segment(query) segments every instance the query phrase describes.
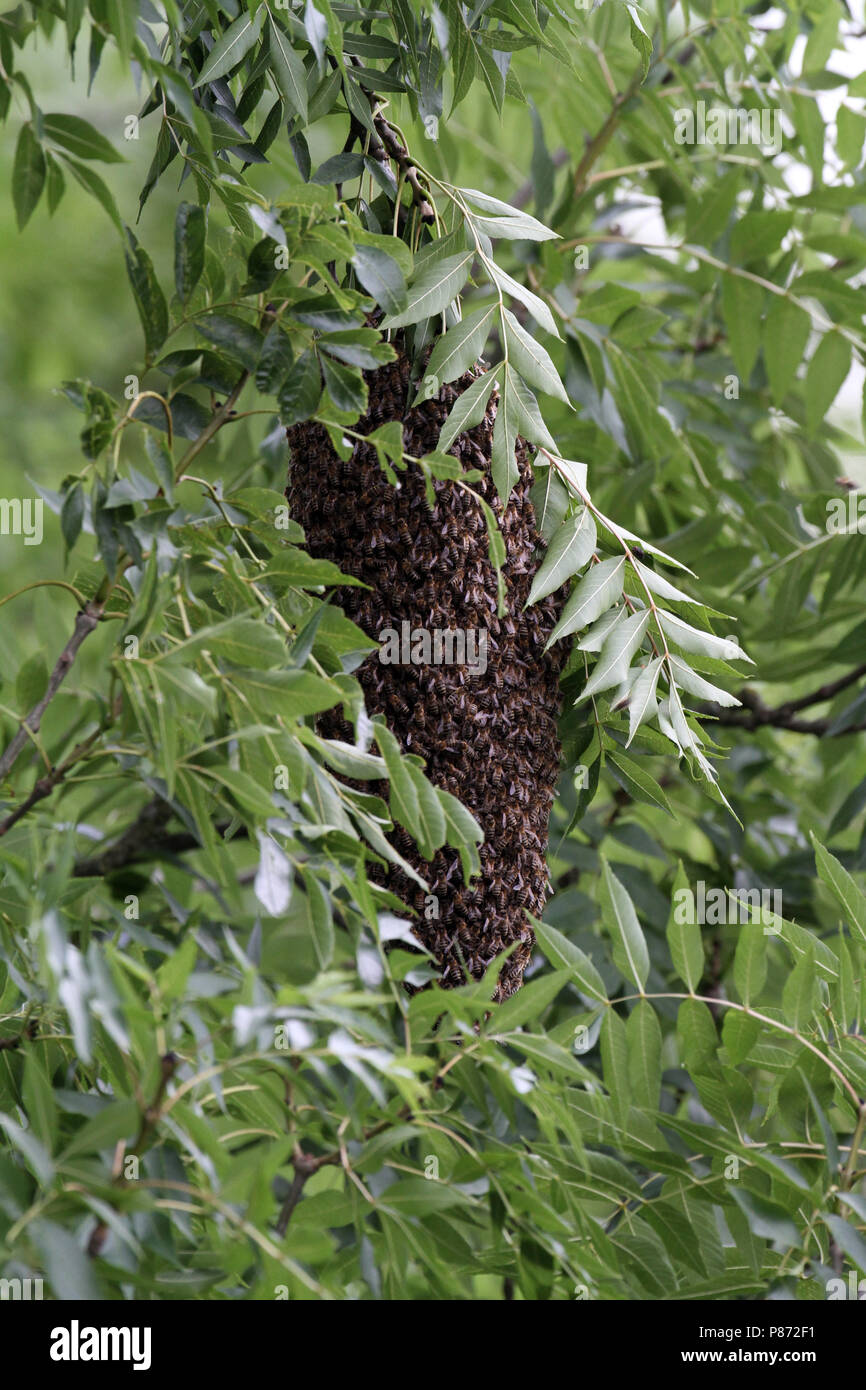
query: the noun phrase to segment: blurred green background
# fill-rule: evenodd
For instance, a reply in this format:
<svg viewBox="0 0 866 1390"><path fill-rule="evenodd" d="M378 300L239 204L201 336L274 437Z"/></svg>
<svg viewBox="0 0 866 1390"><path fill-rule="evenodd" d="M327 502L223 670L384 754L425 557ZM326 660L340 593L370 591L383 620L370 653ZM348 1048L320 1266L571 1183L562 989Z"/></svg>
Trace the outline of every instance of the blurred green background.
<svg viewBox="0 0 866 1390"><path fill-rule="evenodd" d="M101 206L72 180L52 218L43 200L23 232L19 233L9 191L16 141L29 112L23 93L16 89L9 118L0 135L0 178L8 192L0 202L0 497L34 496L34 482L51 489L84 465L78 438L84 419L60 391L62 381L83 376L116 395L121 393L124 373L133 371L142 351L140 328L127 284L120 237ZM123 217L134 226L140 188L150 157L146 131L138 141L123 140L123 117L140 109L140 99L130 74L113 54L107 53L90 98L87 94L86 50L79 57L73 82L61 36L29 56L26 70L37 100L45 110L68 111L85 117L111 140L129 162L110 166L92 166L108 177ZM71 629L75 600L56 588L39 588L9 602L0 623L0 701L6 711L17 708L13 678L22 661L32 651L36 634L48 653L59 652ZM63 570L63 546L57 517L44 506L44 544L27 547L20 536L0 537L0 592L4 596L35 579L69 577L77 562L74 557ZM167 248L169 242L158 230L172 215L169 188L144 209L142 235ZM87 665L100 660L100 640L87 655Z"/></svg>

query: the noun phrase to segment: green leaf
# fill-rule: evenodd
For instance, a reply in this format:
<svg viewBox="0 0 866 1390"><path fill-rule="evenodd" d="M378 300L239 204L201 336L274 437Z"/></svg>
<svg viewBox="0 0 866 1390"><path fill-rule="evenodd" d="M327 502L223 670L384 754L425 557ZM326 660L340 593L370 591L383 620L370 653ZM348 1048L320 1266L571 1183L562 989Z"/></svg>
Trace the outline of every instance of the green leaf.
<svg viewBox="0 0 866 1390"><path fill-rule="evenodd" d="M614 1008L608 1008L604 1015L600 1037L600 1046L604 1081L620 1125L624 1122L629 1110L631 1096L628 1058L627 1025Z"/></svg>
<svg viewBox="0 0 866 1390"><path fill-rule="evenodd" d="M77 162L67 155L62 155L64 162L80 186L100 203L109 216L119 232L124 233L124 225L121 219L113 196L103 179L94 170L83 164Z"/></svg>
<svg viewBox="0 0 866 1390"><path fill-rule="evenodd" d="M437 850L445 843L447 826L445 814L435 789L417 766L411 761L403 763L407 773L415 788L418 804L418 831L416 837L422 857L430 861Z"/></svg>
<svg viewBox="0 0 866 1390"><path fill-rule="evenodd" d="M803 1071L803 1082L813 1109L820 1125L825 1147L825 1164L827 1173L831 1182L835 1181L840 1165L840 1156L836 1136L825 1111L808 1078Z"/></svg>
<svg viewBox="0 0 866 1390"><path fill-rule="evenodd" d="M814 434L822 423L826 414L836 397L849 372L851 361L851 345L840 333L831 331L825 334L809 363L806 376L805 391L807 429L810 434Z"/></svg>
<svg viewBox="0 0 866 1390"><path fill-rule="evenodd" d="M582 993L600 1002L607 1003L607 993L602 978L590 958L558 930L528 914L542 951L554 967L568 969Z"/></svg>
<svg viewBox="0 0 866 1390"><path fill-rule="evenodd" d="M156 277L150 257L140 245L130 229L125 227L127 243L125 250L126 267L144 333L147 356L153 356L168 334L168 312L166 302Z"/></svg>
<svg viewBox="0 0 866 1390"><path fill-rule="evenodd" d="M135 35L135 25L137 14L137 6L130 6L127 0L105 0L103 8L106 13L107 27L115 39L119 51L125 62L129 60Z"/></svg>
<svg viewBox="0 0 866 1390"><path fill-rule="evenodd" d="M811 833L811 839L815 852L818 875L830 888L834 896L845 912L845 919L850 929L859 936L861 940L866 941L866 898L849 873L831 853Z"/></svg>
<svg viewBox="0 0 866 1390"><path fill-rule="evenodd" d="M844 1030L859 1031L860 1010L859 1005L859 983L855 976L851 952L844 938L840 936L836 947L839 967L838 1000L839 1022Z"/></svg>
<svg viewBox="0 0 866 1390"><path fill-rule="evenodd" d="M290 337L279 324L275 323L269 330L264 340L256 369L255 380L257 390L264 394L278 394L293 364L294 358Z"/></svg>
<svg viewBox="0 0 866 1390"><path fill-rule="evenodd" d="M440 1182L427 1181L423 1178L402 1178L388 1187L381 1197L380 1204L383 1209L405 1216L416 1218L427 1216L452 1207L465 1204L468 1200L465 1194Z"/></svg>
<svg viewBox="0 0 866 1390"><path fill-rule="evenodd" d="M594 519L588 507L583 507L578 514L567 518L553 536L542 563L535 575L527 602L528 606L547 596L560 587L565 580L582 569L594 552L597 544L597 533Z"/></svg>
<svg viewBox="0 0 866 1390"><path fill-rule="evenodd" d="M58 1128L57 1106L53 1090L42 1059L31 1049L25 1054L22 1085L22 1096L30 1128L50 1153L54 1149Z"/></svg>
<svg viewBox="0 0 866 1390"><path fill-rule="evenodd" d="M417 400L424 399L438 389L439 384L452 382L461 376L475 364L490 333L495 309L491 306L474 311L438 338L425 370L424 383L430 383L430 391L420 390Z"/></svg>
<svg viewBox="0 0 866 1390"><path fill-rule="evenodd" d="M465 201L492 217L479 216L473 212L472 221L491 238L501 237L520 240L543 241L557 238L558 234L524 211L486 193L472 188L463 188L459 191Z"/></svg>
<svg viewBox="0 0 866 1390"><path fill-rule="evenodd" d="M45 136L78 158L111 163L124 162L123 157L115 149L109 140L98 131L87 121L77 116L61 113L48 113L43 116L43 130Z"/></svg>
<svg viewBox="0 0 866 1390"><path fill-rule="evenodd" d="M358 369L333 360L327 355L321 355L320 360L325 386L331 399L338 410L356 416L362 414L366 409L368 397L367 385L361 373Z"/></svg>
<svg viewBox="0 0 866 1390"><path fill-rule="evenodd" d="M861 113L853 111L843 103L838 109L836 115L837 140L836 145L837 151L844 164L849 168L857 168L861 162L866 141L866 119Z"/></svg>
<svg viewBox="0 0 866 1390"><path fill-rule="evenodd" d="M53 215L63 196L66 187L62 169L58 161L50 152L46 150L46 195L49 215Z"/></svg>
<svg viewBox="0 0 866 1390"><path fill-rule="evenodd" d="M220 348L225 354L251 372L256 369L262 348L263 338L259 330L247 321L235 315L210 313L206 316L196 318L194 324L196 331Z"/></svg>
<svg viewBox="0 0 866 1390"><path fill-rule="evenodd" d="M606 690L626 679L632 657L642 642L647 630L651 614L649 609L633 613L616 626L605 641L587 684L583 687L579 698L583 700L595 693Z"/></svg>
<svg viewBox="0 0 866 1390"><path fill-rule="evenodd" d="M378 746L387 766L390 785L390 805L393 818L416 838L420 835L421 817L417 788L409 772L409 764L402 758L396 738L385 725L375 722L374 735Z"/></svg>
<svg viewBox="0 0 866 1390"><path fill-rule="evenodd" d="M333 957L335 946L335 936L330 896L314 874L304 874L304 881L307 893L312 929L312 938L317 961L320 970L327 969Z"/></svg>
<svg viewBox="0 0 866 1390"><path fill-rule="evenodd" d="M752 264L780 250L782 242L792 226L794 215L791 211L773 210L749 211L737 220L731 234L731 259L742 265ZM736 281L747 295L754 295L756 287L747 280L736 276L727 276L725 282Z"/></svg>
<svg viewBox="0 0 866 1390"><path fill-rule="evenodd" d="M240 15L220 37L211 49L194 84L196 88L220 78L237 66L259 37L267 10L265 6L261 6L253 17L247 12Z"/></svg>
<svg viewBox="0 0 866 1390"><path fill-rule="evenodd" d="M179 948L170 955L159 968L156 973L157 985L161 999L166 1002L178 999L184 994L189 976L195 963L197 955L197 944L193 936L188 936L182 943Z"/></svg>
<svg viewBox="0 0 866 1390"><path fill-rule="evenodd" d="M407 302L407 290L402 271L394 258L379 248L357 244L351 261L360 282L387 314L399 313Z"/></svg>
<svg viewBox="0 0 866 1390"><path fill-rule="evenodd" d="M680 1003L677 1015L677 1036L683 1063L691 1074L702 1072L715 1055L719 1041L712 1015L705 1002L695 999L686 999Z"/></svg>
<svg viewBox="0 0 866 1390"><path fill-rule="evenodd" d="M610 608L621 596L625 575L625 556L602 561L591 567L575 588L548 640L548 647L561 638L588 626Z"/></svg>
<svg viewBox="0 0 866 1390"><path fill-rule="evenodd" d="M651 592L657 594L661 597L673 602L696 603L695 599L669 582L663 575L645 565L635 558L633 564L636 574Z"/></svg>
<svg viewBox="0 0 866 1390"><path fill-rule="evenodd" d="M487 262L487 268L496 285L503 293L511 296L524 306L543 330L557 338L561 337L551 312L545 301L528 289L520 282L509 275L494 262Z"/></svg>
<svg viewBox="0 0 866 1390"><path fill-rule="evenodd" d="M563 970L544 975L525 984L519 992L501 1004L492 1012L488 1026L495 1035L513 1030L537 1019L560 992L568 980L568 972Z"/></svg>
<svg viewBox="0 0 866 1390"><path fill-rule="evenodd" d="M228 619L220 623L203 627L170 651L168 655L162 658L162 662L187 661L192 654L204 650L225 658L240 666L265 669L285 662L286 652L284 641L275 628L268 626L263 619L239 616Z"/></svg>
<svg viewBox="0 0 866 1390"><path fill-rule="evenodd" d="M570 401L557 371L547 351L521 326L519 321L505 308L502 316L505 329L505 349L508 360L530 387L543 392L570 405Z"/></svg>
<svg viewBox="0 0 866 1390"><path fill-rule="evenodd" d="M734 982L743 1002L748 1005L752 1004L765 983L767 970L767 945L768 939L761 924L742 924L737 928L740 934L734 957Z"/></svg>
<svg viewBox="0 0 866 1390"><path fill-rule="evenodd" d="M35 652L24 661L19 669L16 679L15 690L18 708L23 711L29 711L44 695L48 682L48 670L44 655L40 652Z"/></svg>
<svg viewBox="0 0 866 1390"><path fill-rule="evenodd" d="M651 37L647 32L638 9L635 5L629 4L627 8L629 19L629 30L631 41L640 58L642 75L645 79L648 72L653 50L653 42Z"/></svg>
<svg viewBox="0 0 866 1390"><path fill-rule="evenodd" d="M614 961L625 976L636 984L642 992L645 988L649 972L649 957L645 939L629 894L613 873L606 859L602 856L602 875L600 887L600 899L603 923L612 940Z"/></svg>
<svg viewBox="0 0 866 1390"><path fill-rule="evenodd" d="M851 1223L838 1216L824 1213L823 1218L837 1244L865 1275L866 1273L866 1240Z"/></svg>
<svg viewBox="0 0 866 1390"><path fill-rule="evenodd" d="M665 633L672 641L685 650L704 656L725 661L742 660L751 661L745 652L731 639L718 637L712 633L699 630L669 612L659 612L659 620Z"/></svg>
<svg viewBox="0 0 866 1390"><path fill-rule="evenodd" d="M760 1035L760 1024L757 1020L733 1009L726 1011L723 1026L723 1040L731 1065L736 1067L748 1059Z"/></svg>
<svg viewBox="0 0 866 1390"><path fill-rule="evenodd" d="M29 1129L24 1129L17 1121L7 1114L0 1113L0 1127L5 1133L8 1141L22 1156L28 1167L43 1187L49 1186L54 1176L54 1165L46 1148Z"/></svg>
<svg viewBox="0 0 866 1390"><path fill-rule="evenodd" d="M200 205L181 202L178 206L175 223L175 246L174 271L177 294L183 302L187 300L200 279L204 269L206 226L204 209Z"/></svg>
<svg viewBox="0 0 866 1390"><path fill-rule="evenodd" d="M349 365L360 367L365 370L374 370L383 364L394 360L396 355L393 346L381 340L374 329L355 329L336 332L320 336L317 340L317 347L328 354ZM402 429L398 427L402 440Z"/></svg>
<svg viewBox="0 0 866 1390"><path fill-rule="evenodd" d="M571 1053L545 1035L536 1035L520 1031L504 1035L503 1041L510 1047L518 1048L531 1062L540 1063L551 1070L554 1074L572 1078L578 1081L586 1081L591 1079L592 1074L578 1062Z"/></svg>
<svg viewBox="0 0 866 1390"><path fill-rule="evenodd" d="M741 702L727 691L703 679L680 657L670 654L667 660L671 675L680 688L702 700L711 701L723 707L739 706Z"/></svg>
<svg viewBox="0 0 866 1390"><path fill-rule="evenodd" d="M340 702L340 692L338 688L319 676L304 670L283 670L251 669L232 672L232 682L240 687L260 718L269 719L277 709L287 717L299 718L319 713Z"/></svg>
<svg viewBox="0 0 866 1390"><path fill-rule="evenodd" d="M46 162L42 147L33 130L32 124L28 121L20 131L15 152L12 176L12 191L18 228L22 230L27 223L41 196L46 177Z"/></svg>
<svg viewBox="0 0 866 1390"><path fill-rule="evenodd" d="M656 780L648 773L643 765L619 752L609 752L608 761L612 768L617 779L627 792L637 801L650 805L658 806L673 817L673 812L662 788Z"/></svg>
<svg viewBox="0 0 866 1390"><path fill-rule="evenodd" d="M735 205L742 175L738 168L734 168L721 178L712 180L707 190L697 197L688 200L685 234L686 242L712 246L725 229Z"/></svg>
<svg viewBox="0 0 866 1390"><path fill-rule="evenodd" d="M673 901L666 929L667 940L675 970L691 992L695 992L704 972L704 953L700 928L696 921L689 921L695 914L694 896L689 884L681 860L677 868L673 891Z"/></svg>
<svg viewBox="0 0 866 1390"><path fill-rule="evenodd" d="M655 1010L647 1000L640 1000L627 1019L626 1027L629 1079L634 1102L654 1112L658 1107L661 1082L661 1055L662 1041L661 1028Z"/></svg>
<svg viewBox="0 0 866 1390"><path fill-rule="evenodd" d="M220 800L224 800L224 789L228 791L243 814L255 821L260 821L268 817L273 811L271 796L267 786L244 771L225 766L213 766L201 769L200 778L212 780L218 784Z"/></svg>
<svg viewBox="0 0 866 1390"><path fill-rule="evenodd" d="M303 61L288 41L286 33L271 14L269 29L271 41L269 54L272 71L280 92L289 107L300 119L302 125L306 124L308 117L306 74ZM260 21L264 13L264 6L257 15Z"/></svg>
<svg viewBox="0 0 866 1390"><path fill-rule="evenodd" d="M800 1237L797 1227L788 1214L778 1204L744 1189L731 1187L729 1192L746 1217L750 1230L758 1236L781 1243L787 1246L799 1247Z"/></svg>
<svg viewBox="0 0 866 1390"><path fill-rule="evenodd" d="M109 1104L86 1121L60 1155L60 1161L64 1162L76 1155L99 1153L114 1147L118 1140L130 1137L136 1133L142 1116L134 1100L118 1100Z"/></svg>
<svg viewBox="0 0 866 1390"><path fill-rule="evenodd" d="M493 481L502 503L507 503L519 475L515 451L516 441L520 428L520 414L519 399L520 381L506 365L496 410L491 456Z"/></svg>
<svg viewBox="0 0 866 1390"><path fill-rule="evenodd" d="M274 552L267 563L267 567L259 573L262 578L279 578L288 584L306 588L326 585L361 585L362 581L353 576L344 574L332 561L315 558L305 551L296 547Z"/></svg>
<svg viewBox="0 0 866 1390"><path fill-rule="evenodd" d="M495 384L495 372L489 371L480 375L456 400L440 433L437 448L440 452L447 452L459 435L479 423L484 417L488 400Z"/></svg>
<svg viewBox="0 0 866 1390"><path fill-rule="evenodd" d="M787 979L783 990L782 1003L785 1018L796 1030L802 1032L812 1020L817 1002L817 979L815 969L814 951L808 950L801 958Z"/></svg>
<svg viewBox="0 0 866 1390"><path fill-rule="evenodd" d="M426 262L409 285L406 307L396 313L387 314L380 326L384 329L403 327L442 313L461 291L468 277L474 253L469 249L457 254Z"/></svg>
<svg viewBox="0 0 866 1390"><path fill-rule="evenodd" d="M287 428L310 418L317 410L322 390L319 362L315 353L308 350L301 355L290 369L278 393L278 400L281 423Z"/></svg>
<svg viewBox="0 0 866 1390"><path fill-rule="evenodd" d="M53 1221L38 1218L30 1225L30 1232L49 1286L57 1301L99 1301L103 1295L93 1271L93 1261L76 1235ZM89 1202L98 1210L102 1204L92 1197ZM109 1207L107 1213L114 1215Z"/></svg>
<svg viewBox="0 0 866 1390"><path fill-rule="evenodd" d="M786 298L775 295L765 320L763 336L764 353L774 405L781 406L785 396L793 381L798 368L802 362L810 331L810 319L806 311Z"/></svg>
<svg viewBox="0 0 866 1390"><path fill-rule="evenodd" d="M68 551L73 548L80 534L84 518L85 504L84 490L80 482L75 482L65 494L61 511L61 530Z"/></svg>
<svg viewBox="0 0 866 1390"><path fill-rule="evenodd" d="M471 878L480 873L480 860L476 846L483 841L484 836L481 827L472 815L457 798L437 787L436 791L446 819L446 840L449 846L457 849L460 856L464 880L468 884Z"/></svg>
<svg viewBox="0 0 866 1390"><path fill-rule="evenodd" d="M722 279L722 307L725 326L735 367L744 382L748 382L759 353L761 341L761 315L763 296L759 289L743 277L729 273Z"/></svg>
<svg viewBox="0 0 866 1390"><path fill-rule="evenodd" d="M646 664L631 689L628 706L629 712L629 736L625 747L629 747L641 725L656 714L658 709L656 695L657 685L664 658L658 657Z"/></svg>

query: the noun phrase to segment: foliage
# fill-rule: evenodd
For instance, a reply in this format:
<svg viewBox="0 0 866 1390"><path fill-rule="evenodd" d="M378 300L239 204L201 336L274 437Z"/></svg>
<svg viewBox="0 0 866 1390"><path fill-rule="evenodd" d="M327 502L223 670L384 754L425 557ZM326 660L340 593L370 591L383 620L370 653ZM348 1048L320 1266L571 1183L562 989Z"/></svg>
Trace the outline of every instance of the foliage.
<svg viewBox="0 0 866 1390"><path fill-rule="evenodd" d="M824 526L854 441L826 412L862 353L862 84L827 67L851 28L835 2L789 11L773 26L740 4L576 7L391 0L382 4L49 0L0 14L0 110L13 136L12 200L24 236L46 212L60 225L79 193L96 199L141 325L141 356L103 387L82 377L63 386L80 419L81 465L63 460L41 498L58 517L63 548L40 579L71 612L63 654L34 639L4 699L0 1024L0 1241L7 1271L45 1271L55 1297L647 1298L818 1297L843 1265L866 1273L864 996L866 903L854 875L864 868L863 631L856 591L865 563L856 524ZM398 854L383 833L399 823L428 857L446 841L476 865L478 827L367 714L354 673L373 644L330 601L340 572L308 555L284 504L285 427L315 417L346 457L367 399L366 371L393 358L395 337L411 349L421 400L484 357L486 370L458 401L432 456L410 461L393 427L371 437L393 483L409 463L472 488L447 449L500 387L493 475L503 498L514 484L516 436L535 446L536 506L548 547L531 598L572 585L556 640L568 640L563 782L551 829L552 898L531 980L505 1005L490 1005L494 977L449 993L403 989L432 977L395 899L368 879L370 865ZM30 73L38 43L60 36L91 87L113 49L142 76L144 105L115 132L39 103ZM677 111L735 107L745 96L777 143L680 141ZM111 182L126 140L141 138L151 160L134 214ZM342 704L355 742L319 738L314 716ZM785 910L741 909L732 893L745 887L780 894ZM732 694L747 650L765 695ZM687 910L708 884L719 891L702 924ZM75 687L79 649L100 657ZM831 124L818 99L844 91ZM488 508L491 556L502 543ZM389 803L362 787L388 782Z"/></svg>

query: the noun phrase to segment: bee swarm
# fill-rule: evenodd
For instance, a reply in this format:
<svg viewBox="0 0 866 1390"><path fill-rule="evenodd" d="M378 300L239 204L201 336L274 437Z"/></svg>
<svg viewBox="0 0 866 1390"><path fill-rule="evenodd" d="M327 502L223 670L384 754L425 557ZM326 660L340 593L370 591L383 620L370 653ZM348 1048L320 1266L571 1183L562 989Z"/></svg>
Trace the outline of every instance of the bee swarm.
<svg viewBox="0 0 866 1390"><path fill-rule="evenodd" d="M443 986L464 984L467 970L478 979L500 951L518 943L500 974L495 999L504 1000L519 988L535 942L524 909L540 916L549 890L545 858L549 815L558 774L559 675L565 654L561 644L544 654L544 647L562 606L562 592L523 610L538 561L534 510L529 495L532 477L524 445L518 444L519 479L504 511L492 482L490 456L497 401L495 390L480 424L457 438L449 452L484 475L471 485L493 507L505 541L505 617L497 618L497 583L481 509L473 496L452 481L436 481L436 506L429 510L421 469L409 463L396 489L380 468L374 447L359 443L348 460L340 461L323 427L312 421L287 430L291 454L288 496L292 516L303 526L311 555L331 560L371 588L341 588L335 596L347 615L373 639L407 619L413 628L487 631L487 668L483 676L458 665L383 665L373 651L357 672L369 713L383 715L405 751L422 756L430 781L458 797L477 818L486 836L480 849L481 875L466 885L457 851L445 846L428 865L407 833L398 827L388 838L429 885L438 902L439 918L424 920L425 892L399 869L389 866L377 878L419 913L412 930L439 962ZM367 375L369 410L355 428L365 434L392 420L402 420L405 451L418 458L436 449L439 432L456 398L475 380L472 372L411 410L410 362L404 356ZM336 710L319 719L322 735L346 738L346 726Z"/></svg>

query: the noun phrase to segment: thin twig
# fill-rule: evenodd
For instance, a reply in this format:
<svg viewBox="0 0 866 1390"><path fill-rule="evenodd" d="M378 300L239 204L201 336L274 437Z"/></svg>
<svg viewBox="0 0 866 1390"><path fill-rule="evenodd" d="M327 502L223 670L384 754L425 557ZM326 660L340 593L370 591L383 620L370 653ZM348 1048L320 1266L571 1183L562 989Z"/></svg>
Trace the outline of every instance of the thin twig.
<svg viewBox="0 0 866 1390"><path fill-rule="evenodd" d="M616 93L610 111L595 136L587 140L584 152L575 172L574 179L574 191L578 197L585 192L592 168L605 149L616 130L623 109L640 88L643 80L642 70L638 69L625 91Z"/></svg>
<svg viewBox="0 0 866 1390"><path fill-rule="evenodd" d="M104 610L107 597L87 602L76 616L74 631L57 661L49 679L45 693L25 718L0 759L0 781L6 777L26 744L39 730L44 713L71 668L82 644L98 625Z"/></svg>
<svg viewBox="0 0 866 1390"><path fill-rule="evenodd" d="M75 746L66 760L61 764L52 768L43 776L37 779L29 795L0 824L0 839L37 804L48 796L78 761L89 752L104 730L101 724L94 732Z"/></svg>
<svg viewBox="0 0 866 1390"><path fill-rule="evenodd" d="M113 843L96 855L75 862L72 876L85 878L102 877L134 863L168 854L177 854L201 848L201 841L189 831L168 832L165 828L173 813L170 803L157 796L142 808L136 819ZM215 826L217 834L224 834L228 827L229 821ZM245 837L247 833L245 826L238 826L235 838Z"/></svg>
<svg viewBox="0 0 866 1390"><path fill-rule="evenodd" d="M834 681L825 684L808 694L774 707L767 706L758 694L749 688L740 692L741 708L730 708L708 703L701 707L700 718L711 717L716 723L753 730L763 727L777 727L789 731L823 736L828 733L834 722L831 718L809 719L795 718L799 711L830 700L866 675L866 662ZM837 730L834 736L846 735L866 728L866 720Z"/></svg>

